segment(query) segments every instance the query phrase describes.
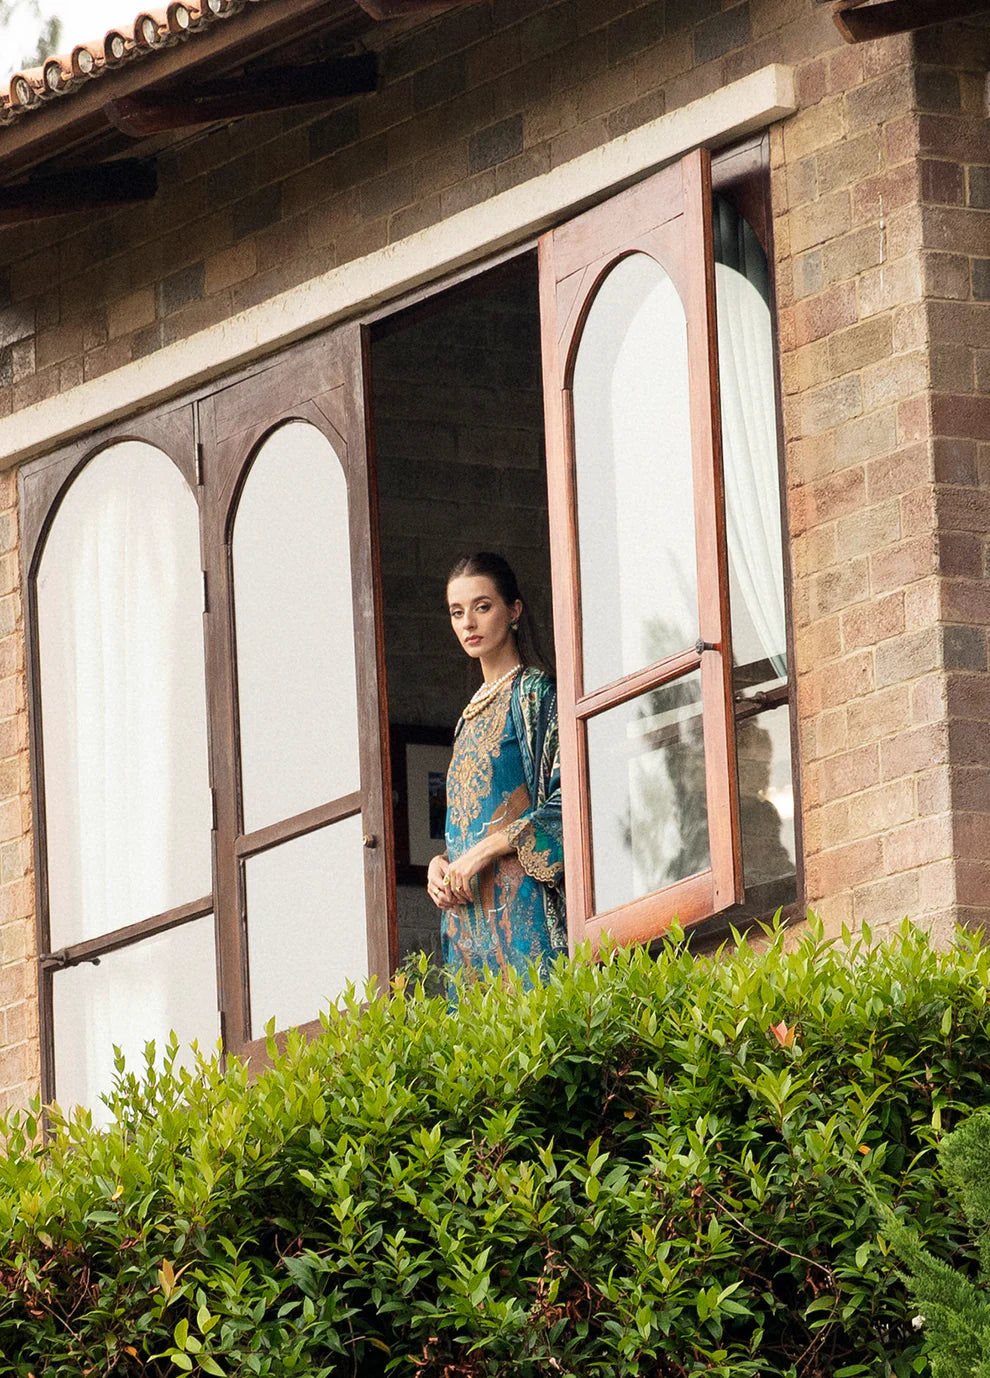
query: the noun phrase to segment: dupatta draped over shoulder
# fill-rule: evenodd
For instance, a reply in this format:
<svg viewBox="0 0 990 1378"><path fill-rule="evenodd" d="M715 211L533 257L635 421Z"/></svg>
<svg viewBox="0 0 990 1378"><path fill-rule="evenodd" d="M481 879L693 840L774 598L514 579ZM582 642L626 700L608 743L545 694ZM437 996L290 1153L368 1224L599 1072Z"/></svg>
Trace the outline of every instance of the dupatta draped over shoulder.
<svg viewBox="0 0 990 1378"><path fill-rule="evenodd" d="M452 861L488 833L504 830L514 849L475 879L473 902L441 912L441 945L445 964L479 972L514 969L528 979L531 965L544 979L552 962L567 946L564 900L559 752L555 685L544 672L531 668L521 671L479 714L458 721L447 785L447 855Z"/></svg>

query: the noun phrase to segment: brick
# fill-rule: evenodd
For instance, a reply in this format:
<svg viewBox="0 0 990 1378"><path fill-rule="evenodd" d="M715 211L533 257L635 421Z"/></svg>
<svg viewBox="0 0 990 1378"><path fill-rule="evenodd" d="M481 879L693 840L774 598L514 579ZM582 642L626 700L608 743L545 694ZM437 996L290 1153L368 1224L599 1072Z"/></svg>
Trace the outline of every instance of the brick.
<svg viewBox="0 0 990 1378"><path fill-rule="evenodd" d="M866 463L867 501L873 504L893 496L911 495L920 490L928 494L927 485L931 482L932 474L927 445L921 444L901 449ZM905 525L903 535L911 534L909 526ZM902 508L902 522L905 515Z"/></svg>
<svg viewBox="0 0 990 1378"><path fill-rule="evenodd" d="M880 839L872 837L851 842L844 846L835 848L808 859L806 870L806 881L810 894L827 896L862 883L874 880L882 874L883 857Z"/></svg>
<svg viewBox="0 0 990 1378"><path fill-rule="evenodd" d="M905 918L916 919L919 906L919 886L917 874L912 873L884 877L856 887L853 891L853 913L857 927L868 924L876 937L878 927L880 923L898 924Z"/></svg>
<svg viewBox="0 0 990 1378"><path fill-rule="evenodd" d="M870 588L874 595L904 586L934 573L937 567L935 540L930 532L922 536L906 541L891 549L879 551L869 556Z"/></svg>
<svg viewBox="0 0 990 1378"><path fill-rule="evenodd" d="M862 181L880 171L882 160L881 140L877 129L872 129L853 138L849 138L820 152L817 159L820 190L824 194Z"/></svg>
<svg viewBox="0 0 990 1378"><path fill-rule="evenodd" d="M990 258L973 258L972 263L972 295L979 302L990 302ZM984 337L986 339L987 321L983 319ZM987 312L983 312L984 318Z"/></svg>
<svg viewBox="0 0 990 1378"><path fill-rule="evenodd" d="M990 209L990 166L976 166L967 167L967 204L975 208Z"/></svg>
<svg viewBox="0 0 990 1378"><path fill-rule="evenodd" d="M911 109L914 103L910 69L904 68L890 72L848 93L846 97L846 112L849 130L853 131L885 123Z"/></svg>
<svg viewBox="0 0 990 1378"><path fill-rule="evenodd" d="M922 242L925 247L977 256L986 255L988 234L984 216L974 214L966 208L924 206L922 210Z"/></svg>
<svg viewBox="0 0 990 1378"><path fill-rule="evenodd" d="M933 431L944 436L954 436L990 441L990 398L983 396L967 396L936 394L931 401Z"/></svg>
<svg viewBox="0 0 990 1378"><path fill-rule="evenodd" d="M986 119L978 116L958 116L921 113L917 121L919 148L922 153L963 162L981 163L986 155Z"/></svg>
<svg viewBox="0 0 990 1378"><path fill-rule="evenodd" d="M928 356L925 350L917 350L908 354L890 357L863 368L861 377L864 409L869 410L901 400L926 391L928 386Z"/></svg>
<svg viewBox="0 0 990 1378"><path fill-rule="evenodd" d="M854 284L843 283L806 301L800 302L793 308L794 338L795 345L799 347L852 324L856 319L856 298Z"/></svg>
<svg viewBox="0 0 990 1378"><path fill-rule="evenodd" d="M867 269L882 263L887 255L884 234L879 225L871 224L846 234L825 244L820 251L823 281L827 285L854 278Z"/></svg>
<svg viewBox="0 0 990 1378"><path fill-rule="evenodd" d="M923 256L924 288L926 296L933 298L942 298L965 300L971 294L970 259L965 255L942 252L926 252Z"/></svg>
<svg viewBox="0 0 990 1378"><path fill-rule="evenodd" d="M947 763L949 756L949 739L948 726L943 723L915 727L879 742L882 780L886 781L927 771L934 766Z"/></svg>
<svg viewBox="0 0 990 1378"><path fill-rule="evenodd" d="M474 174L516 157L523 150L523 119L521 115L516 115L473 135L469 142L469 172Z"/></svg>
<svg viewBox="0 0 990 1378"><path fill-rule="evenodd" d="M890 355L893 347L893 324L890 316L876 316L833 334L829 341L829 357L834 375L851 372L880 361Z"/></svg>
<svg viewBox="0 0 990 1378"><path fill-rule="evenodd" d="M824 148L838 143L845 135L844 105L841 96L809 108L802 108L784 125L784 147L786 163L791 165Z"/></svg>
<svg viewBox="0 0 990 1378"><path fill-rule="evenodd" d="M901 536L900 504L895 500L888 500L844 517L838 521L837 540L837 552L839 559L844 561L868 554L897 542Z"/></svg>
<svg viewBox="0 0 990 1378"><path fill-rule="evenodd" d="M864 605L844 610L841 615L841 629L843 650L847 651L874 645L886 639L900 635L905 629L904 602L903 594L898 591L869 601Z"/></svg>
<svg viewBox="0 0 990 1378"><path fill-rule="evenodd" d="M911 722L909 688L905 685L900 684L887 687L850 703L847 713L847 736L850 747L860 748L879 741L886 736L901 730Z"/></svg>
<svg viewBox="0 0 990 1378"><path fill-rule="evenodd" d="M814 712L847 705L854 698L871 693L874 689L873 658L869 651L859 651L824 667L818 668L808 676L810 693Z"/></svg>
<svg viewBox="0 0 990 1378"><path fill-rule="evenodd" d="M988 668L988 655L987 634L984 628L965 625L943 626L943 660L946 670L962 670L985 672Z"/></svg>
<svg viewBox="0 0 990 1378"><path fill-rule="evenodd" d="M960 81L957 74L943 69L920 67L915 72L915 81L917 104L920 110L931 111L942 114L949 111L961 109Z"/></svg>
<svg viewBox="0 0 990 1378"><path fill-rule="evenodd" d="M859 376L850 376L829 383L810 392L801 399L799 413L800 434L807 436L838 426L856 416L860 415L863 409L861 385Z"/></svg>
<svg viewBox="0 0 990 1378"><path fill-rule="evenodd" d="M232 218L232 234L235 242L278 222L282 215L282 190L280 184L274 184L253 192L233 205Z"/></svg>
<svg viewBox="0 0 990 1378"><path fill-rule="evenodd" d="M860 836L883 833L889 829L911 821L917 814L915 785L911 779L899 779L859 792L848 800L849 836Z"/></svg>
<svg viewBox="0 0 990 1378"><path fill-rule="evenodd" d="M965 200L964 169L959 163L925 158L921 163L921 195L923 200L932 204L953 205L962 205Z"/></svg>
<svg viewBox="0 0 990 1378"><path fill-rule="evenodd" d="M852 220L849 193L843 189L808 204L791 210L788 217L792 253L798 253L847 233L852 225Z"/></svg>
<svg viewBox="0 0 990 1378"><path fill-rule="evenodd" d="M864 318L886 310L921 300L923 296L923 287L920 255L910 254L898 260L884 263L863 273L858 282L859 305L860 317Z"/></svg>
<svg viewBox="0 0 990 1378"><path fill-rule="evenodd" d="M699 65L714 61L732 50L749 42L751 34L748 0L744 0L719 14L715 15L699 24L694 31L694 50L695 60Z"/></svg>
<svg viewBox="0 0 990 1378"><path fill-rule="evenodd" d="M250 277L257 269L257 249L254 239L248 239L206 259L204 271L204 291L209 295L222 291L229 287Z"/></svg>

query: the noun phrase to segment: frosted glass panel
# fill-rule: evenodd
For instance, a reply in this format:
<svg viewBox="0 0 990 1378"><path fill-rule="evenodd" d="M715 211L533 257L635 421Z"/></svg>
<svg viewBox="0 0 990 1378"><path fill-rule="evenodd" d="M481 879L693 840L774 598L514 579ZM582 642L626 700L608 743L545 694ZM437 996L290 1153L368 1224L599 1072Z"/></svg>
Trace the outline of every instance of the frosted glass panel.
<svg viewBox="0 0 990 1378"><path fill-rule="evenodd" d="M359 789L357 706L346 484L342 467L329 441L311 424L293 421L278 429L263 446L252 466L239 504L233 534L233 555L245 832L253 831Z"/></svg>
<svg viewBox="0 0 990 1378"><path fill-rule="evenodd" d="M110 1090L114 1076L114 1044L124 1051L128 1071L141 1072L146 1042L154 1039L159 1059L171 1031L175 1031L185 1052L182 1061L189 1062L188 1047L194 1039L206 1053L212 1052L219 1036L213 918L209 915L101 957L99 966L87 963L55 972L53 979L56 1081L56 1099L63 1108L81 1105L91 1109L98 1124L105 1124L109 1117L98 1096Z"/></svg>
<svg viewBox="0 0 990 1378"><path fill-rule="evenodd" d="M211 893L210 816L198 508L187 483L166 455L146 443L126 441L101 452L74 480L57 512L41 560L37 586L52 948L85 940Z"/></svg>
<svg viewBox="0 0 990 1378"><path fill-rule="evenodd" d="M354 816L247 859L246 872L252 1038L263 1037L265 1024L274 1016L278 1030L313 1020L352 980L360 986L368 972L361 816Z"/></svg>
<svg viewBox="0 0 990 1378"><path fill-rule="evenodd" d="M588 743L596 913L611 909L710 867L700 676L695 672L589 720Z"/></svg>
<svg viewBox="0 0 990 1378"><path fill-rule="evenodd" d="M661 265L644 254L633 254L612 269L595 297L580 342L573 378L578 534L580 565L584 682L586 693L694 644L699 635L689 403L686 320L679 296Z"/></svg>

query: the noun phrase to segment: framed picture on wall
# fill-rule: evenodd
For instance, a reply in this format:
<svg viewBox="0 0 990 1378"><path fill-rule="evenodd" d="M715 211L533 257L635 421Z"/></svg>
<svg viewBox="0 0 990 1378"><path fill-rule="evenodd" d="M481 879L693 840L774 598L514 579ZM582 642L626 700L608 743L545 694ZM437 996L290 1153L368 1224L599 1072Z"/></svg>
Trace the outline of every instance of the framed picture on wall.
<svg viewBox="0 0 990 1378"><path fill-rule="evenodd" d="M396 866L396 879L399 884L425 884L428 863L433 856L443 851L446 808L446 776L451 756L452 733L449 729L415 725L393 724L391 728L391 750Z"/></svg>

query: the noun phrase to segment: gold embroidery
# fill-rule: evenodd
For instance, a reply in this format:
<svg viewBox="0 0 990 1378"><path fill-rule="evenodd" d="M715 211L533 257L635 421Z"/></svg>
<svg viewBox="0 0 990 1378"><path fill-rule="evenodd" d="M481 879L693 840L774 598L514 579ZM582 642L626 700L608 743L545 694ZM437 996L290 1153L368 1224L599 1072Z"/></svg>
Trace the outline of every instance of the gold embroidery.
<svg viewBox="0 0 990 1378"><path fill-rule="evenodd" d="M482 811L482 800L490 793L493 775L493 761L499 757L512 689L512 683L508 681L488 707L471 719L462 722L448 774L448 824L463 837Z"/></svg>
<svg viewBox="0 0 990 1378"><path fill-rule="evenodd" d="M519 835L513 839L521 862L527 874L537 881L553 885L559 881L561 870L559 864L550 861L551 849L536 851L535 838L532 828L527 825L522 828Z"/></svg>

